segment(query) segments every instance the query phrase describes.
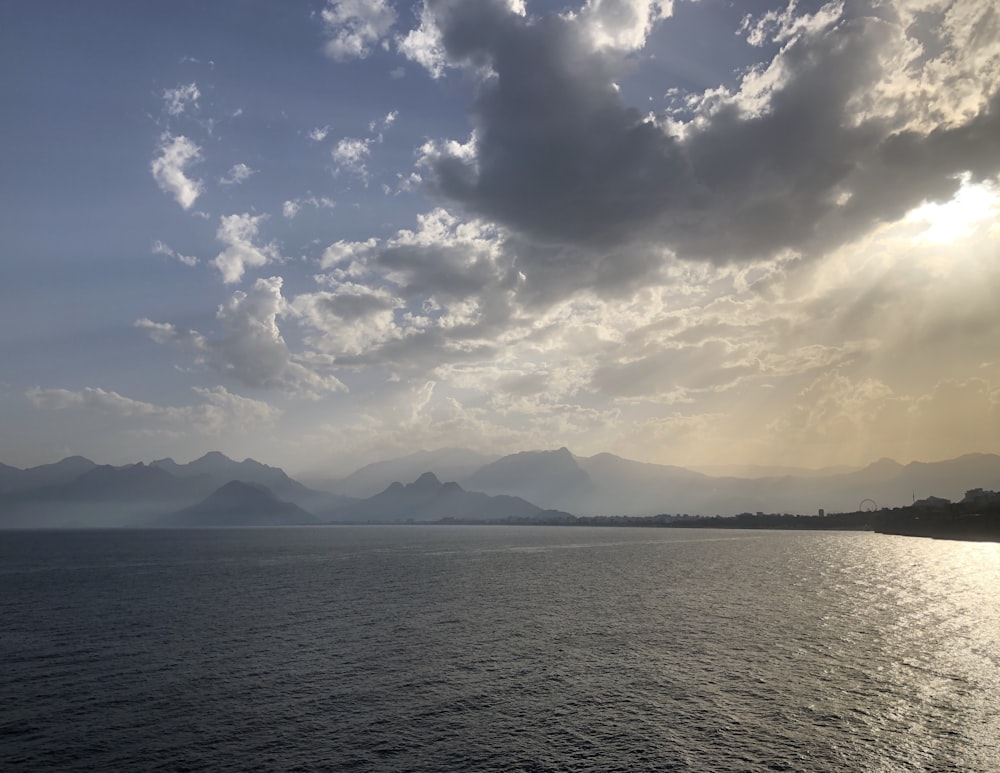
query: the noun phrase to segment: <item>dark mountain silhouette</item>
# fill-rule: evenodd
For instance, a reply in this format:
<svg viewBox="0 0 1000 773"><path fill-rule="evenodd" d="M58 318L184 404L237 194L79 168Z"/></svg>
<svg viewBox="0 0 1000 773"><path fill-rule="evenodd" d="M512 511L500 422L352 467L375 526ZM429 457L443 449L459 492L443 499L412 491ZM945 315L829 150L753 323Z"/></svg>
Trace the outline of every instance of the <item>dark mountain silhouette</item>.
<svg viewBox="0 0 1000 773"><path fill-rule="evenodd" d="M0 493L8 491L15 487L23 474L24 470L4 464L0 463Z"/></svg>
<svg viewBox="0 0 1000 773"><path fill-rule="evenodd" d="M485 521L512 518L531 518L540 514L542 509L518 497L504 496L489 496L482 493L466 491L455 482L442 483L433 473L424 473L415 482L405 485L396 481L380 493L369 498L325 514L325 519L336 522L380 522L458 520L472 520Z"/></svg>
<svg viewBox="0 0 1000 773"><path fill-rule="evenodd" d="M313 486L351 497L366 498L382 491L394 481L413 480L426 470L433 470L439 478L446 480L462 480L483 466L497 459L497 456L491 456L460 448L445 448L432 451L423 450L401 457L369 464L340 479L303 478Z"/></svg>
<svg viewBox="0 0 1000 773"><path fill-rule="evenodd" d="M119 467L99 465L53 491L58 498L79 501L137 501L149 500L174 501L190 500L211 487L213 481L207 476L202 475L181 479L161 469L141 463Z"/></svg>
<svg viewBox="0 0 1000 773"><path fill-rule="evenodd" d="M97 466L94 462L81 456L72 456L55 463L47 464L25 469L20 469L0 464L0 493L10 493L66 483Z"/></svg>
<svg viewBox="0 0 1000 773"><path fill-rule="evenodd" d="M160 517L155 521L158 526L173 527L226 526L269 526L315 524L318 520L315 516L293 503L281 500L269 489L258 484L234 480L220 487L199 503Z"/></svg>
<svg viewBox="0 0 1000 773"><path fill-rule="evenodd" d="M182 480L160 469L139 463L118 467L103 465L95 466L68 482L7 494L0 503L0 524L6 526L46 528L70 526L88 527L145 526L156 516L196 500L211 491L213 483L206 475Z"/></svg>
<svg viewBox="0 0 1000 773"><path fill-rule="evenodd" d="M316 511L329 509L350 503L354 499L309 488L288 476L282 469L264 464L248 458L239 463L216 451L212 451L189 463L179 464L169 458L155 460L149 465L168 472L175 477L188 479L199 476L207 476L214 482L216 487L233 480L255 483L265 487L281 499L292 502L307 510Z"/></svg>

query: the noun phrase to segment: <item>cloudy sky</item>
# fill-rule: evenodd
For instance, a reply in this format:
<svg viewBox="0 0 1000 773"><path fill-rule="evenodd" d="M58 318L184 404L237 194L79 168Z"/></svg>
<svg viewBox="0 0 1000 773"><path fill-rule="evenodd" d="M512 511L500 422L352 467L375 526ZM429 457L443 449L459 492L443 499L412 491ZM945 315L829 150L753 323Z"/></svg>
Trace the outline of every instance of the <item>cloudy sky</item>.
<svg viewBox="0 0 1000 773"><path fill-rule="evenodd" d="M984 0L865 0L823 3L755 0L185 0L162 2L49 0L5 4L0 12L0 427L0 462L24 467L79 453L110 464L172 456L183 462L212 448L305 472L338 473L417 449L456 446L497 453L565 446L584 456L605 450L636 459L675 464L863 464L881 457L927 461L1000 448L1000 9Z"/></svg>

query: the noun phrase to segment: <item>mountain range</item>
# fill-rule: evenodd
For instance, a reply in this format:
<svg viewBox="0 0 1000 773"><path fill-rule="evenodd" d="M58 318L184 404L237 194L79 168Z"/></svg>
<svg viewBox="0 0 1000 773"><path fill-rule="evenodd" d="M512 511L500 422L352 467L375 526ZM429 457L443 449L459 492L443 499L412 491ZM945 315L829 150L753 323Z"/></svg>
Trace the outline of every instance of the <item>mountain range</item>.
<svg viewBox="0 0 1000 773"><path fill-rule="evenodd" d="M381 490L396 480L412 480L428 470L456 482L466 490L520 497L541 508L565 511L580 515L733 514L758 511L815 514L820 508L828 512L851 512L859 509L863 500L873 500L878 507L899 507L931 495L958 501L969 488L1000 488L1000 456L993 454L969 454L950 460L931 463L915 462L905 465L884 458L860 469L837 467L815 470L795 468L743 468L757 475L713 475L683 467L639 462L606 453L587 457L575 455L565 448L553 450L523 452L488 460L468 474L444 476L438 471L463 458L478 459L474 452L428 451L370 465L341 480L324 480L323 487L342 494L361 492L353 486L363 479L366 492Z"/></svg>
<svg viewBox="0 0 1000 773"><path fill-rule="evenodd" d="M165 515L155 520L155 525L166 527L246 526L298 525L317 524L319 519L296 504L279 499L273 491L262 485L233 480L220 487L199 503Z"/></svg>
<svg viewBox="0 0 1000 773"><path fill-rule="evenodd" d="M758 511L780 513L852 512L873 500L880 507L898 507L932 495L958 501L971 488L1000 489L1000 455L972 454L941 462L900 464L887 458L856 470L781 470L787 474L756 477L715 476L681 467L637 462L606 453L583 458L562 448L491 457L460 449L425 451L363 467L345 479L310 479L325 490L304 485L280 469L247 458L240 463L214 451L184 465L169 459L120 466L100 465L78 456L24 470L0 464L0 528L115 527L201 525L274 525L294 523L528 519L578 515L732 514Z"/></svg>
<svg viewBox="0 0 1000 773"><path fill-rule="evenodd" d="M201 502L228 483L235 481L253 485L280 501L293 503L305 512L339 507L355 500L337 494L310 489L288 477L282 470L248 459L238 463L218 452L211 452L188 464L178 464L170 459L119 466L99 465L82 457L70 457L56 463L22 470L7 466L0 467L0 527L33 528L145 526L162 525L164 517ZM273 514L273 521L280 523L283 517L278 507ZM214 500L214 505L221 508L222 500Z"/></svg>
<svg viewBox="0 0 1000 773"><path fill-rule="evenodd" d="M325 514L324 520L335 522L373 522L455 520L470 521L485 521L511 519L529 519L543 514L543 509L517 496L502 495L490 496L483 493L466 491L455 482L442 483L433 472L425 472L413 482L405 485L395 481L381 492L371 497L336 509Z"/></svg>

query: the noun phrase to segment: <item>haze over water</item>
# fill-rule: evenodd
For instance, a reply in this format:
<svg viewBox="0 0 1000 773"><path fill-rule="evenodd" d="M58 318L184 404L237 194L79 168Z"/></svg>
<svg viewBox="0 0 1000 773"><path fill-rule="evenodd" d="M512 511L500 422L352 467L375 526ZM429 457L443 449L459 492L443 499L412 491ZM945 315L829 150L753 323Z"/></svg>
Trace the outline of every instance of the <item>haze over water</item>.
<svg viewBox="0 0 1000 773"><path fill-rule="evenodd" d="M1000 756L1000 722L994 701L1000 687L1000 546L901 538L861 533L741 532L525 527L347 527L216 531L11 533L0 544L0 661L0 767L7 769L243 769L804 771L993 770Z"/></svg>

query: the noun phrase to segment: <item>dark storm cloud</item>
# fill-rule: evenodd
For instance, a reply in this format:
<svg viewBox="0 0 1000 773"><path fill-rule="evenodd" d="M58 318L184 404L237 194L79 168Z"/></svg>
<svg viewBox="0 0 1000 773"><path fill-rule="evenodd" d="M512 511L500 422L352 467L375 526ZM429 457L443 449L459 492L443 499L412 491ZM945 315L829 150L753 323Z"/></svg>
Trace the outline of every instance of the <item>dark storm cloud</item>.
<svg viewBox="0 0 1000 773"><path fill-rule="evenodd" d="M591 266L580 280L603 288L614 272L593 271L594 256L614 245L663 244L683 256L723 261L770 257L785 250L817 254L852 239L878 223L895 219L923 201L945 199L957 189L959 175L970 171L976 180L1000 171L1000 95L995 94L988 107L958 124L930 126L904 94L893 104L862 106L871 91L887 80L888 55L905 41L904 27L885 4L849 3L838 21L801 32L780 54L780 72L755 106L731 97L703 111L701 122L689 124L681 139L670 136L624 103L612 82L624 72L621 53L596 51L578 21L568 17L521 18L500 2L432 2L446 53L453 63L469 63L492 70L480 83L470 115L475 131L472 155L439 149L428 158L435 190L473 213L495 220L525 239L518 258L530 282L567 266ZM621 275L634 280L655 268L655 259L621 266Z"/></svg>
<svg viewBox="0 0 1000 773"><path fill-rule="evenodd" d="M490 67L496 75L483 82L471 114L477 133L475 169L455 156L441 155L432 162L439 192L474 211L509 225L546 243L615 242L668 206L677 192L691 185L677 142L643 119L638 111L623 106L612 81L621 72L612 58L594 54L580 26L555 15L530 21L509 12L501 1L467 3L442 3L435 6L446 50L453 59Z"/></svg>

